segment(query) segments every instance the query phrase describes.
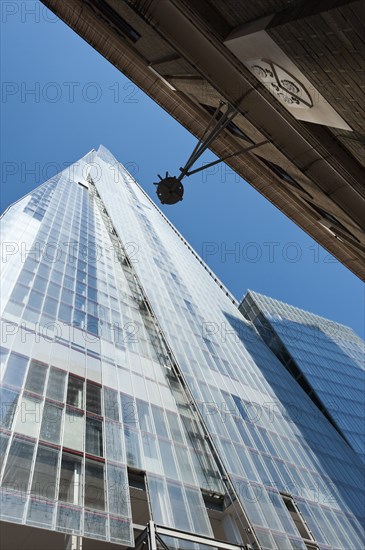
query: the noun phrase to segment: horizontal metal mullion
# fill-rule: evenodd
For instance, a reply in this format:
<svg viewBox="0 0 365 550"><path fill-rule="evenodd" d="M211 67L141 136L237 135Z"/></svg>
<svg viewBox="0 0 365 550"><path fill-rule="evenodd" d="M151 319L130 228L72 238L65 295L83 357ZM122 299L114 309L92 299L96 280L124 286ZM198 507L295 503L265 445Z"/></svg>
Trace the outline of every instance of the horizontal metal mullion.
<svg viewBox="0 0 365 550"><path fill-rule="evenodd" d="M156 534L163 536L167 536L183 540L188 540L192 542L214 547L217 547L223 550L234 550L243 549L245 546L236 545L216 540L193 534L162 527L160 526L155 526Z"/></svg>

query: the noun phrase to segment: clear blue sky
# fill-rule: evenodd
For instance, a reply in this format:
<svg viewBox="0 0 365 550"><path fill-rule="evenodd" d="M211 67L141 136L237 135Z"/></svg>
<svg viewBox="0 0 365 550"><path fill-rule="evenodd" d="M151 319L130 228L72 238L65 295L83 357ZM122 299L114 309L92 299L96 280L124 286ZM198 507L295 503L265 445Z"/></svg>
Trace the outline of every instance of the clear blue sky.
<svg viewBox="0 0 365 550"><path fill-rule="evenodd" d="M2 133L1 137L2 177L1 210L59 171L102 143L121 161L154 199L156 175L168 170L175 175L188 156L197 140L63 23L36 1L2 3ZM333 258L242 179L222 164L216 174L200 174L185 180L185 200L177 206L163 207L164 212L238 299L249 288L348 325L364 338L364 287L360 280ZM4 5L18 6L17 14L6 14ZM207 163L215 158L209 151L201 161ZM230 250L235 250L235 254L226 254ZM25 10L35 10L33 14Z"/></svg>

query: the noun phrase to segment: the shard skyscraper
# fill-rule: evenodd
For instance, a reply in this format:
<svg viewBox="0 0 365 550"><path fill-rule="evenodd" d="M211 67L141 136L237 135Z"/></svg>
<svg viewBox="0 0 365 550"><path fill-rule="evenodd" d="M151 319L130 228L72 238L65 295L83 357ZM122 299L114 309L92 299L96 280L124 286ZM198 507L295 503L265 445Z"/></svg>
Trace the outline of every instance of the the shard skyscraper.
<svg viewBox="0 0 365 550"><path fill-rule="evenodd" d="M364 482L362 461L262 340L254 325L242 317L236 301L124 168L103 146L11 206L2 217L2 284L1 533L2 550L62 549L109 550L124 547L207 549L363 549Z"/></svg>

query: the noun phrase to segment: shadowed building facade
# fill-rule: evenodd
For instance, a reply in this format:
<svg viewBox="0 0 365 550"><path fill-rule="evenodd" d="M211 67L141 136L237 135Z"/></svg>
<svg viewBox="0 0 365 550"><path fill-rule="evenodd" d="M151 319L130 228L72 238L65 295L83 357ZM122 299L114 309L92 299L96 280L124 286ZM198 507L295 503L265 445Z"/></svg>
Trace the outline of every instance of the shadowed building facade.
<svg viewBox="0 0 365 550"><path fill-rule="evenodd" d="M288 549L357 550L363 546L363 467L358 456L263 341L253 324L242 317L236 301L121 164L102 146L12 205L2 216L2 282L1 507L1 548L22 550L65 549L108 550L142 546L146 541L150 548Z"/></svg>

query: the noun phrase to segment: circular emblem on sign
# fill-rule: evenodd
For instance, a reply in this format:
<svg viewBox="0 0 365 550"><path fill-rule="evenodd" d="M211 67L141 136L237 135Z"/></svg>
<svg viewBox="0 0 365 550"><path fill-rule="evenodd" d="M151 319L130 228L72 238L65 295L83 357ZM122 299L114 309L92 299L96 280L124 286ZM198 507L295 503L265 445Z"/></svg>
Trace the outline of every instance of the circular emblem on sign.
<svg viewBox="0 0 365 550"><path fill-rule="evenodd" d="M251 71L267 88L272 94L276 96L278 100L288 107L306 109L313 107L313 102L310 95L303 84L286 70L273 62L261 59L249 62L248 65Z"/></svg>
<svg viewBox="0 0 365 550"><path fill-rule="evenodd" d="M299 92L300 94L300 89L293 81L285 79L281 80L281 85L291 93L297 95Z"/></svg>

